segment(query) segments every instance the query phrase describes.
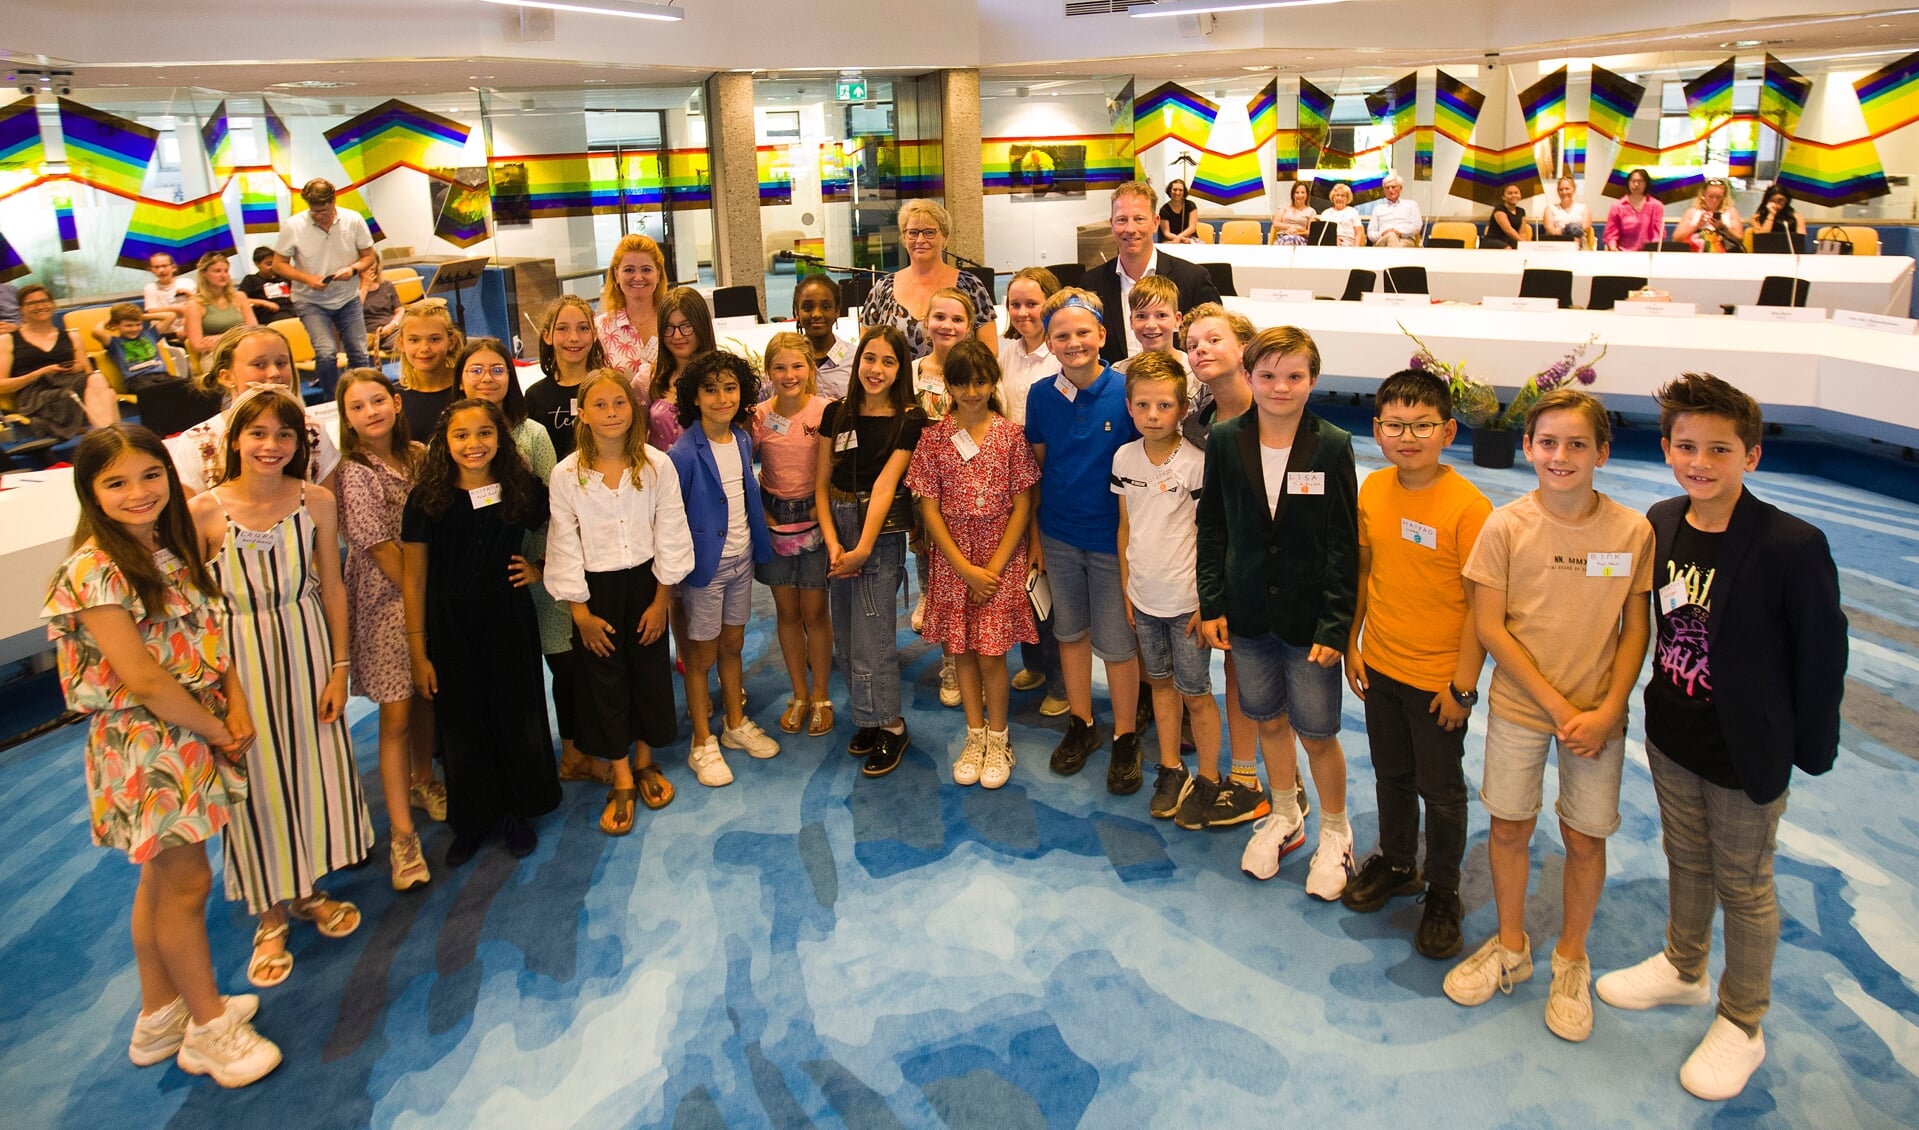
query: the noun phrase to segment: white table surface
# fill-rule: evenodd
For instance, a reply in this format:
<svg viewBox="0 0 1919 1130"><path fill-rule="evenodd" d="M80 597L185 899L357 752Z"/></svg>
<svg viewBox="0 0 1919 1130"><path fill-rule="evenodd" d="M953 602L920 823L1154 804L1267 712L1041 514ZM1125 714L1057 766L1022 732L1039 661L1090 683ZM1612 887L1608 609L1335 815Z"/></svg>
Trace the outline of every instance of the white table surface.
<svg viewBox="0 0 1919 1130"><path fill-rule="evenodd" d="M1585 251L1569 243L1545 242L1525 244L1521 250L1426 248L1358 248L1238 245L1161 244L1157 250L1195 262L1231 264L1236 291L1245 296L1254 288L1309 288L1322 296L1339 298L1353 268L1372 270L1379 274L1375 289L1384 290L1387 266L1424 266L1433 298L1476 303L1488 295L1517 295L1522 271L1528 267L1573 271L1573 303L1583 307L1588 300L1592 275L1647 277L1652 287L1670 292L1672 299L1716 310L1720 304L1747 304L1755 302L1762 279L1769 275L1796 276L1811 283L1807 305L1906 316L1910 311L1914 264L1910 256L1798 256L1770 254L1709 254Z"/></svg>
<svg viewBox="0 0 1919 1130"><path fill-rule="evenodd" d="M62 469L8 473L0 483L7 489L0 489L0 662L9 662L46 649L45 628L40 616L52 578L65 556L79 516L79 504L72 487L72 469Z"/></svg>

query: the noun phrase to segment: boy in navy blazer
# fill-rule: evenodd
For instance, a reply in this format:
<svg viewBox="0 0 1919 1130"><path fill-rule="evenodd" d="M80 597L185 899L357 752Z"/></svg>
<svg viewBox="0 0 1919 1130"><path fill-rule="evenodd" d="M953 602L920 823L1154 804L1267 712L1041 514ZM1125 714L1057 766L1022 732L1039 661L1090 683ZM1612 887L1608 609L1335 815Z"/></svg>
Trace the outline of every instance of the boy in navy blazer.
<svg viewBox="0 0 1919 1130"><path fill-rule="evenodd" d="M1738 1095L1766 1055L1760 1022L1769 1005L1771 968L1780 929L1773 876L1774 842L1792 770L1826 773L1836 757L1848 643L1834 562L1822 531L1754 497L1742 480L1760 462L1761 413L1753 398L1712 375L1688 373L1659 390L1663 449L1685 496L1657 503L1648 514L1655 533L1654 609L1658 629L1652 676L1645 691L1647 754L1660 807L1669 874L1669 917L1664 950L1638 965L1602 976L1594 987L1602 1000L1623 1010L1710 1002L1707 970L1714 906L1724 905L1726 954L1716 1018L1680 1071L1681 1084L1699 1098L1722 1101Z"/></svg>

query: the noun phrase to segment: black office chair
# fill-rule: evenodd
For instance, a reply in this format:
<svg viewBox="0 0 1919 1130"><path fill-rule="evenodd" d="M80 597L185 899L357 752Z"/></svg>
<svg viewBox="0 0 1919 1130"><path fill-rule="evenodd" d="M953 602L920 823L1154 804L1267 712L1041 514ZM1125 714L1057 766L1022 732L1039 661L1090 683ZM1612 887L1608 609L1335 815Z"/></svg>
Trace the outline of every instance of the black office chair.
<svg viewBox="0 0 1919 1130"><path fill-rule="evenodd" d="M1075 262L1060 262L1048 268L1054 275L1062 287L1079 287L1085 270L1082 264Z"/></svg>
<svg viewBox="0 0 1919 1130"><path fill-rule="evenodd" d="M1422 266L1400 266L1386 268L1385 289L1387 293L1408 294L1429 294L1429 287L1426 269Z"/></svg>
<svg viewBox="0 0 1919 1130"><path fill-rule="evenodd" d="M1688 241L1660 240L1657 249L1662 252L1692 253L1695 249Z"/></svg>
<svg viewBox="0 0 1919 1130"><path fill-rule="evenodd" d="M1751 242L1751 251L1755 253L1790 254L1794 252L1794 233L1782 230L1770 232L1753 232Z"/></svg>
<svg viewBox="0 0 1919 1130"><path fill-rule="evenodd" d="M1231 264L1225 263L1206 263L1201 265L1205 267L1211 277L1216 289L1222 297L1237 296Z"/></svg>
<svg viewBox="0 0 1919 1130"><path fill-rule="evenodd" d="M1536 239L1541 242L1576 242L1580 237L1564 232L1556 234L1542 230L1536 235Z"/></svg>
<svg viewBox="0 0 1919 1130"><path fill-rule="evenodd" d="M754 286L728 286L716 288L712 295L712 314L716 318L752 316L759 322L764 322L765 318L759 307L758 292Z"/></svg>
<svg viewBox="0 0 1919 1130"><path fill-rule="evenodd" d="M146 383L138 393L138 408L142 424L162 437L174 435L212 417L221 411L222 401L220 394L200 391L190 381L177 379Z"/></svg>
<svg viewBox="0 0 1919 1130"><path fill-rule="evenodd" d="M1810 281L1786 276L1766 276L1762 281L1757 302L1759 306L1806 307L1810 286Z"/></svg>
<svg viewBox="0 0 1919 1130"><path fill-rule="evenodd" d="M1617 302L1624 300L1629 294L1646 286L1649 281L1643 277L1597 275L1592 278L1588 306L1589 310L1611 310Z"/></svg>
<svg viewBox="0 0 1919 1130"><path fill-rule="evenodd" d="M1572 307L1573 274L1570 270L1554 269L1524 268L1518 293L1520 298L1555 298L1559 307L1563 309Z"/></svg>
<svg viewBox="0 0 1919 1130"><path fill-rule="evenodd" d="M980 266L970 267L961 268L965 273L972 274L982 282L988 294L994 296L996 302L998 296L995 273L992 268Z"/></svg>
<svg viewBox="0 0 1919 1130"><path fill-rule="evenodd" d="M1308 246L1336 246L1338 238L1338 226L1331 221L1313 220L1309 224L1306 242Z"/></svg>
<svg viewBox="0 0 1919 1130"><path fill-rule="evenodd" d="M1446 248L1463 249L1465 245L1464 240L1460 238L1437 237L1439 238L1428 238L1422 245L1429 248Z"/></svg>
<svg viewBox="0 0 1919 1130"><path fill-rule="evenodd" d="M1373 291L1377 280L1376 272L1364 269L1351 269L1345 289L1341 296L1340 301L1360 301L1362 295Z"/></svg>
<svg viewBox="0 0 1919 1130"><path fill-rule="evenodd" d="M844 311L862 307L874 287L873 276L865 274L855 274L840 284L841 306Z"/></svg>

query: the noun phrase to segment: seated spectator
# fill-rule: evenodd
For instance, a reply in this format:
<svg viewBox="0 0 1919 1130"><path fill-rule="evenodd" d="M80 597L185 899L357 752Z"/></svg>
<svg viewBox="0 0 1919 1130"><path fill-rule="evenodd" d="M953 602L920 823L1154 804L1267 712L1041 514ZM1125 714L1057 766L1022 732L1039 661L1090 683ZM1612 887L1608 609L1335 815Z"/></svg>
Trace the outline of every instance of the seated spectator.
<svg viewBox="0 0 1919 1130"><path fill-rule="evenodd" d="M380 265L375 262L366 266L361 273L359 284L364 320L371 347L385 350L396 340L400 319L400 303L395 285L383 279Z"/></svg>
<svg viewBox="0 0 1919 1130"><path fill-rule="evenodd" d="M1175 177L1167 186L1168 200L1158 211L1158 242L1169 243L1198 243L1197 229L1198 225L1197 206L1188 199L1186 182Z"/></svg>
<svg viewBox="0 0 1919 1130"><path fill-rule="evenodd" d="M1295 181L1290 191L1288 205L1278 210L1275 214L1271 230L1270 244L1300 245L1305 243L1312 222L1320 217L1310 205L1310 188L1306 181Z"/></svg>
<svg viewBox="0 0 1919 1130"><path fill-rule="evenodd" d="M131 303L121 303L112 307L107 321L104 325L106 350L120 372L127 388L136 393L155 382L170 379L161 338L145 321L140 307Z"/></svg>
<svg viewBox="0 0 1919 1130"><path fill-rule="evenodd" d="M1331 206L1316 217L1321 221L1333 223L1337 230L1336 245L1344 247L1366 246L1365 222L1352 205L1352 192L1349 185L1337 182L1330 191L1329 198Z"/></svg>
<svg viewBox="0 0 1919 1130"><path fill-rule="evenodd" d="M224 253L215 251L203 255L196 264L197 284L193 299L188 305L184 338L188 348L197 359L208 355L222 334L234 326L257 324L250 302L232 281L230 260Z"/></svg>
<svg viewBox="0 0 1919 1130"><path fill-rule="evenodd" d="M48 288L35 282L20 289L21 325L12 333L0 338L0 393L13 396L15 412L26 421L37 436L64 440L118 420L118 401L103 375L93 370L78 330L63 330L54 324L54 301Z"/></svg>
<svg viewBox="0 0 1919 1130"><path fill-rule="evenodd" d="M1568 236L1584 244L1592 231L1592 220L1586 203L1575 200L1576 183L1571 176L1562 176L1557 183L1557 201L1546 205L1542 217L1546 234L1558 236Z"/></svg>
<svg viewBox="0 0 1919 1130"><path fill-rule="evenodd" d="M1727 180L1713 178L1704 182L1692 206L1684 212L1672 235L1674 242L1687 242L1697 251L1715 253L1741 249L1744 226L1736 205L1729 199L1730 191Z"/></svg>
<svg viewBox="0 0 1919 1130"><path fill-rule="evenodd" d="M239 287L255 311L257 322L265 323L297 316L292 307L290 282L277 272L276 253L272 247L260 246L251 253L255 271L241 280Z"/></svg>
<svg viewBox="0 0 1919 1130"><path fill-rule="evenodd" d="M1652 181L1649 173L1643 168L1633 170L1626 179L1627 195L1613 205L1609 212L1604 231L1605 247L1609 250L1637 251L1656 246L1664 237L1664 216L1663 203L1650 195Z"/></svg>
<svg viewBox="0 0 1919 1130"><path fill-rule="evenodd" d="M1794 212L1791 195L1777 182L1765 189L1752 221L1752 230L1756 233L1788 232L1798 237L1804 237L1806 230L1804 223Z"/></svg>
<svg viewBox="0 0 1919 1130"><path fill-rule="evenodd" d="M154 324L161 334L175 337L184 330L188 306L193 297L195 288L192 284L178 277L176 260L167 252L156 252L149 256L149 269L155 278L143 288L144 318Z"/></svg>
<svg viewBox="0 0 1919 1130"><path fill-rule="evenodd" d="M1423 227L1423 217L1417 204L1408 199L1403 199L1403 179L1396 173L1389 173L1382 184L1384 199L1374 205L1366 228L1370 243L1385 247L1407 247L1419 245Z"/></svg>
<svg viewBox="0 0 1919 1130"><path fill-rule="evenodd" d="M1520 185L1510 182L1503 188L1501 203L1494 208L1478 245L1483 248L1516 249L1518 242L1528 238L1524 210L1519 203L1522 197Z"/></svg>

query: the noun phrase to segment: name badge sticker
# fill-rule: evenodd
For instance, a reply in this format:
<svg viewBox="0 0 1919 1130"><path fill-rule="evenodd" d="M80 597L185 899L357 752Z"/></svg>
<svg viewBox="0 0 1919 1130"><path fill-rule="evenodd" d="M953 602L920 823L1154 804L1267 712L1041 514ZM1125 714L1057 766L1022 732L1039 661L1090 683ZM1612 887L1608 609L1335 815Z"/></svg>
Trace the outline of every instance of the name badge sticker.
<svg viewBox="0 0 1919 1130"><path fill-rule="evenodd" d="M180 565L180 559L170 550L162 548L153 554L153 559L156 566L163 571L168 571Z"/></svg>
<svg viewBox="0 0 1919 1130"><path fill-rule="evenodd" d="M278 544L278 538L275 531L254 531L235 527L234 532L234 539L237 546L243 549L251 549L257 551L273 550Z"/></svg>
<svg viewBox="0 0 1919 1130"><path fill-rule="evenodd" d="M1590 577L1623 577L1630 576L1632 569L1632 552L1604 553L1594 552L1588 553L1586 575Z"/></svg>
<svg viewBox="0 0 1919 1130"><path fill-rule="evenodd" d="M858 445L857 431L848 430L835 435L834 446L835 452L842 453L856 449Z"/></svg>
<svg viewBox="0 0 1919 1130"><path fill-rule="evenodd" d="M1321 471L1311 472L1287 472L1286 493L1300 495L1325 495L1325 473Z"/></svg>
<svg viewBox="0 0 1919 1130"><path fill-rule="evenodd" d="M502 488L500 484L496 483L468 490L471 506L476 510L497 504L501 501L502 493Z"/></svg>
<svg viewBox="0 0 1919 1130"><path fill-rule="evenodd" d="M954 432L951 442L963 461L968 461L979 454L980 449L977 443L965 429L959 429Z"/></svg>
<svg viewBox="0 0 1919 1130"><path fill-rule="evenodd" d="M1062 374L1055 377L1055 387L1064 398L1071 402L1076 401L1079 389L1067 378Z"/></svg>
<svg viewBox="0 0 1919 1130"><path fill-rule="evenodd" d="M1685 581L1675 580L1658 589L1657 594L1658 606L1662 614L1670 615L1692 602Z"/></svg>
<svg viewBox="0 0 1919 1130"><path fill-rule="evenodd" d="M577 417L579 410L577 397L569 398L568 414Z"/></svg>
<svg viewBox="0 0 1919 1130"><path fill-rule="evenodd" d="M945 395L947 390L942 377L930 373L922 372L916 376L916 381L920 390L936 395Z"/></svg>
<svg viewBox="0 0 1919 1130"><path fill-rule="evenodd" d="M1437 531L1434 527L1417 522L1409 518L1401 518L1401 535L1402 539L1431 550L1437 550Z"/></svg>
<svg viewBox="0 0 1919 1130"><path fill-rule="evenodd" d="M1154 489L1159 493L1177 493L1180 489L1180 483L1176 478L1162 477L1155 482Z"/></svg>
<svg viewBox="0 0 1919 1130"><path fill-rule="evenodd" d="M784 436L788 434L791 424L790 419L775 412L769 412L764 419L765 426L772 432L778 435Z"/></svg>

